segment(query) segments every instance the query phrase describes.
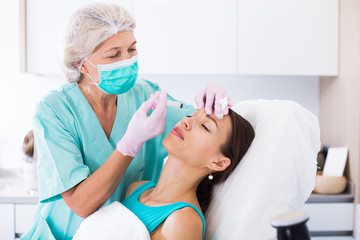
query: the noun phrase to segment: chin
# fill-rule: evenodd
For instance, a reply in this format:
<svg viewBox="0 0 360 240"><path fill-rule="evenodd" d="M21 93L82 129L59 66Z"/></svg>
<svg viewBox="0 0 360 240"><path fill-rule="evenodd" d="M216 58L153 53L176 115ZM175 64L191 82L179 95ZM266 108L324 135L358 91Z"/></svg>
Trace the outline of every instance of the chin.
<svg viewBox="0 0 360 240"><path fill-rule="evenodd" d="M163 139L162 144L168 153L169 153L169 149L171 152L171 144L172 146L171 141L169 138L169 135L168 135Z"/></svg>
<svg viewBox="0 0 360 240"><path fill-rule="evenodd" d="M178 158L182 158L184 153L184 151L183 146L175 136L171 136L170 133L168 136L163 139L162 144L166 150L168 154L168 155L172 155Z"/></svg>

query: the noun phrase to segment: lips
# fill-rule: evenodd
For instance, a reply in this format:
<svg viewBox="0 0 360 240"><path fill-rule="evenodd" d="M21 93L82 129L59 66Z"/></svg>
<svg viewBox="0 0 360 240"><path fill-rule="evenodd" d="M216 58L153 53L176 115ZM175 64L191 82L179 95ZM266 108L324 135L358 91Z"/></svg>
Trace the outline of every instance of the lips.
<svg viewBox="0 0 360 240"><path fill-rule="evenodd" d="M184 136L181 130L177 127L175 127L171 132L171 133L180 138L183 140L184 140Z"/></svg>

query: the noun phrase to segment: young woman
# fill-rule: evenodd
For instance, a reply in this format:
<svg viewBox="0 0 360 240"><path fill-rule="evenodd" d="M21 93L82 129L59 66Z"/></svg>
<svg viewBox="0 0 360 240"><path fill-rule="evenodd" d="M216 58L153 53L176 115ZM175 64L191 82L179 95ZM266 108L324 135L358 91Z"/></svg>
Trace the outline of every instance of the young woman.
<svg viewBox="0 0 360 240"><path fill-rule="evenodd" d="M127 191L127 198L121 203L137 215L143 222L151 235L151 239L179 239L196 240L204 238L205 228L205 221L203 215L206 211L211 199L212 189L214 185L224 181L234 169L248 150L255 135L254 131L249 122L230 109L229 114L222 119L218 119L213 115L208 115L204 109L195 111L191 116L183 118L163 141L164 146L168 153L168 158L157 184L153 182L139 181L130 185Z"/></svg>

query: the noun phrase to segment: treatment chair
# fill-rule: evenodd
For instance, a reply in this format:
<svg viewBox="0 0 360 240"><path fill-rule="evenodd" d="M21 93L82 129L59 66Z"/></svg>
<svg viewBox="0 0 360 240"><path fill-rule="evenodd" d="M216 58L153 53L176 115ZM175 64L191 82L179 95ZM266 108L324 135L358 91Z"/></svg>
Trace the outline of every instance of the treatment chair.
<svg viewBox="0 0 360 240"><path fill-rule="evenodd" d="M224 240L263 240L276 239L276 229L271 227L271 219L278 215L293 210L300 209L311 193L315 185L316 165L316 157L320 147L318 119L311 113L296 103L289 101L269 100L242 101L232 108L249 121L255 129L255 138L250 148L235 170L224 183L216 186L211 203L205 217L207 225L205 239ZM144 225L135 215L119 203L115 202L96 212L84 220L73 240L112 239L141 240L150 238Z"/></svg>
<svg viewBox="0 0 360 240"><path fill-rule="evenodd" d="M276 230L271 227L271 220L277 215L293 210L301 209L314 188L317 165L316 157L320 149L320 132L317 118L310 112L295 102L280 100L253 100L238 103L232 108L251 123L255 131L255 138L250 148L235 170L226 181L215 188L212 201L205 217L207 225L206 234L206 239L222 240L227 239L261 240L276 239Z"/></svg>

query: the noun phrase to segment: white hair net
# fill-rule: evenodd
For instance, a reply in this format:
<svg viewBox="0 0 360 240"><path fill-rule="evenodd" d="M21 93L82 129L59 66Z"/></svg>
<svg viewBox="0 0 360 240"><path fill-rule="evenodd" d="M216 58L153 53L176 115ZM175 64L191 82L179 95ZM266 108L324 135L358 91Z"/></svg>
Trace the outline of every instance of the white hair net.
<svg viewBox="0 0 360 240"><path fill-rule="evenodd" d="M275 229L271 227L271 219L277 215L290 210L300 209L310 195L315 185L317 159L317 154L320 149L320 132L317 118L310 112L295 102L282 100L256 100L237 103L232 109L251 123L255 131L255 137L248 151L234 171L225 182L215 187L213 197L206 215L206 239L239 239L264 240L273 239L277 236Z"/></svg>
<svg viewBox="0 0 360 240"><path fill-rule="evenodd" d="M69 82L76 82L80 80L81 75L80 68L83 62L94 50L98 45L113 35L123 31L129 30L133 31L136 25L134 20L128 11L124 8L118 5L112 4L94 3L78 9L69 19L64 33L63 48L60 53L60 59L63 71Z"/></svg>

